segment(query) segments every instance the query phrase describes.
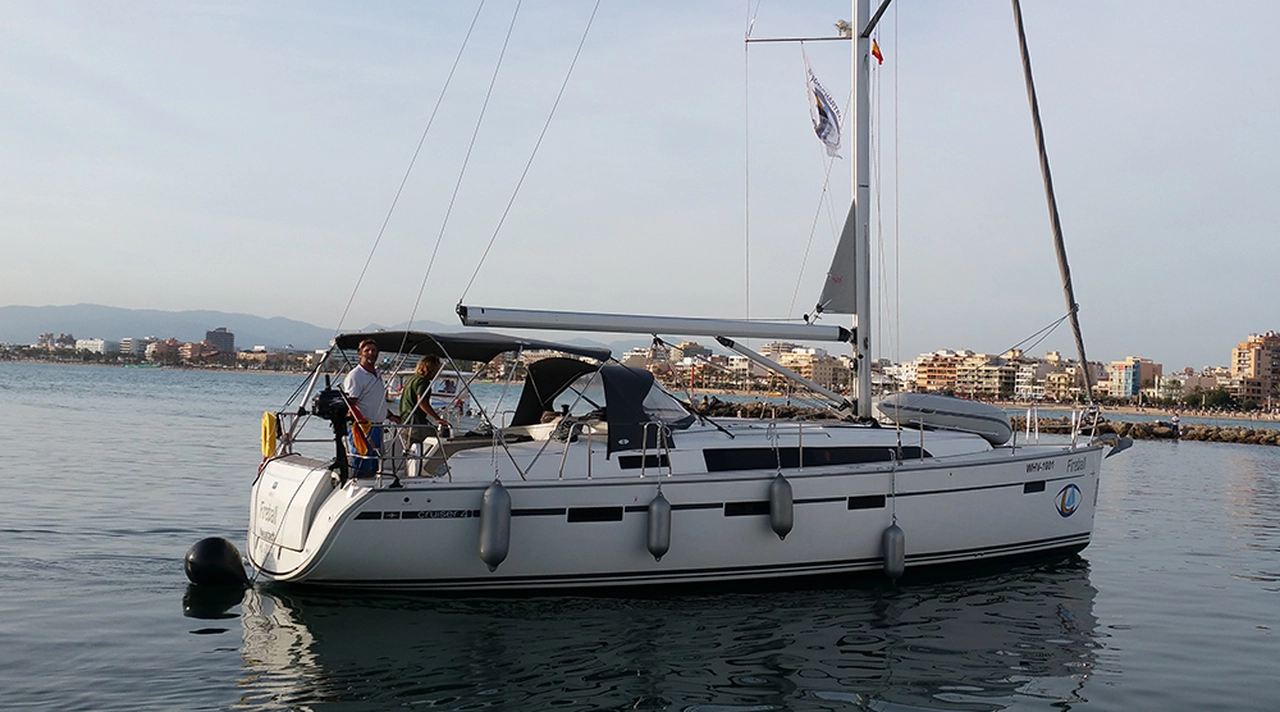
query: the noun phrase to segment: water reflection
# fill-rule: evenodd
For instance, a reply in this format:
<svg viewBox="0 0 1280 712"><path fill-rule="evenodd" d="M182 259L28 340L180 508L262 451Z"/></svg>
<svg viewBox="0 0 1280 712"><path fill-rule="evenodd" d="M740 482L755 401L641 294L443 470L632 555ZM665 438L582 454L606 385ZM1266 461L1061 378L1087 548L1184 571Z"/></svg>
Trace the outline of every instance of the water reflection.
<svg viewBox="0 0 1280 712"><path fill-rule="evenodd" d="M188 584L182 600L183 614L186 617L207 620L229 619L239 617L230 610L242 603L246 596L246 588L239 586L199 586Z"/></svg>
<svg viewBox="0 0 1280 712"><path fill-rule="evenodd" d="M250 592L243 604L244 705L312 709L382 709L403 704L455 709L673 709L691 712L803 709L867 709L996 710L1033 700L1040 706L1071 706L1093 668L1096 654L1094 598L1087 562L1077 560L961 581L904 587L645 598L444 599L389 595Z"/></svg>

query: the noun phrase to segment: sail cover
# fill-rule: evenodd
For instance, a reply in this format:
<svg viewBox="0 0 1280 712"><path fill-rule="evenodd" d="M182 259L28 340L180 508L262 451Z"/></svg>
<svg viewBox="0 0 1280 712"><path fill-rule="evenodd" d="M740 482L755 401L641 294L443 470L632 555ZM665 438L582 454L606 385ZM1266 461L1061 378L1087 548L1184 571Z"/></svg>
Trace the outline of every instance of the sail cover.
<svg viewBox="0 0 1280 712"><path fill-rule="evenodd" d="M815 311L821 313L854 314L856 310L856 284L855 267L857 258L856 253L855 227L857 214L855 201L851 206L837 246Z"/></svg>

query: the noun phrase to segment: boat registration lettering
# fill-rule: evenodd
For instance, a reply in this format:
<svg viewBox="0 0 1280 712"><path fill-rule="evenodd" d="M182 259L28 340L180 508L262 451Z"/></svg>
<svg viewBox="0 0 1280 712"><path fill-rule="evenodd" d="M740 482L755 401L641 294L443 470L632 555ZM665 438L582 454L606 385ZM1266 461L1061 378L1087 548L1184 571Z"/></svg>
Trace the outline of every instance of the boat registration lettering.
<svg viewBox="0 0 1280 712"><path fill-rule="evenodd" d="M260 504L258 514L260 519L261 519L272 524L278 524L278 506L263 503Z"/></svg>
<svg viewBox="0 0 1280 712"><path fill-rule="evenodd" d="M1026 464L1026 472L1028 473L1052 471L1055 464L1053 460L1046 460L1044 461L1034 462Z"/></svg>
<svg viewBox="0 0 1280 712"><path fill-rule="evenodd" d="M1086 468L1086 458L1082 457L1078 458L1073 458L1068 460L1066 466L1067 472L1083 472Z"/></svg>

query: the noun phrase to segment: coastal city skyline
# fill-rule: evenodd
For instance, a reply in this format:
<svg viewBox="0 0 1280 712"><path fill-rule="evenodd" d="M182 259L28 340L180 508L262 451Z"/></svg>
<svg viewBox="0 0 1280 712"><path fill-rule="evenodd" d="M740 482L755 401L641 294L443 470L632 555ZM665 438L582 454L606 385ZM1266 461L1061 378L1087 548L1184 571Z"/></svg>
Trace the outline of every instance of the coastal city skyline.
<svg viewBox="0 0 1280 712"><path fill-rule="evenodd" d="M466 50L402 195L398 191L475 13L475 5L404 3L369 8L331 4L216 5L49 3L19 0L0 7L0 95L13 110L0 117L0 140L8 147L0 178L0 228L10 249L0 267L0 304L114 303L128 308L209 309L277 315L346 330L423 319L449 324L458 299L498 306L797 320L812 309L847 202L849 150L828 163L810 125L799 45L742 45L749 18L754 37L827 35L850 11L846 2L763 5L752 19L736 1L662 8L608 2L600 7L571 74L568 70L594 7L589 1L521 8L507 61L494 77L500 45L479 43ZM1270 126L1280 104L1280 59L1268 30L1280 19L1280 7L1250 2L1217 7L1149 1L1079 7L1032 3L1023 9L1085 340L1102 361L1138 351L1177 365L1219 364L1230 344L1267 325L1280 298L1269 190L1280 181L1280 147ZM880 197L886 281L872 292L895 324L872 328L880 352L897 359L953 344L990 353L1013 345L1064 314L1009 4L900 3L886 13L878 40L886 61L876 67ZM838 102L847 102L849 62L844 42L806 43L803 53ZM478 34L502 37L515 5L489 3L478 18ZM1058 332L1039 348L1070 353L1070 337ZM565 90L544 137L539 135L562 85ZM1213 38L1229 31L1231 52L1219 51ZM477 120L491 80L494 88L483 122ZM474 154L464 172L463 154L475 135Z"/></svg>
<svg viewBox="0 0 1280 712"><path fill-rule="evenodd" d="M229 323L242 324L239 328L227 330L241 332L240 350L302 352L325 349L337 332L328 328L299 321L214 311L170 312L151 310L133 310L97 305L76 305L63 307L0 306L0 345L35 346L42 338L72 335L76 339L119 343L126 339L161 341L175 339L180 343L199 343L200 335ZM1218 346L1219 357L1205 362L1183 362L1141 349L1132 349L1114 354L1101 352L1085 342L1090 363L1112 363L1134 358L1160 363L1167 372L1201 372L1218 368L1230 369L1236 347L1255 337L1275 334L1275 329L1258 328L1238 336L1228 344ZM887 356L882 349L873 354L875 360L901 364L929 354L948 352L998 355L1013 349L1031 355L1056 353L1066 360L1079 360L1073 346L1063 348L1033 344L1029 347L1020 343L997 349L978 349L971 346L943 345L897 359ZM587 342L611 348L616 358L632 347L647 345L651 338L639 335L614 334L618 339L600 333L541 331L536 336L551 341ZM371 324L355 331L414 328L418 330L452 332L470 330L455 323L422 322L411 326L404 324ZM145 326L100 328L101 323L129 323L142 325L157 317L163 322L179 317L186 326L176 330ZM288 324L289 337L281 339L272 332ZM842 346L818 346L834 354L842 353ZM715 352L725 352L712 342L707 345ZM10 321L22 324L15 331ZM666 338L683 338L678 335L664 334ZM808 349L816 345L799 344ZM242 335L252 333L247 340Z"/></svg>
<svg viewBox="0 0 1280 712"><path fill-rule="evenodd" d="M1053 349L1040 356L1018 349L988 354L961 348L934 350L900 362L878 357L871 365L879 389L941 392L979 399L1046 399L1059 402L1078 400L1083 377L1078 360ZM1173 367L1145 356L1131 355L1112 361L1089 359L1087 370L1095 395L1119 399L1176 400L1195 393L1220 392L1233 398L1236 403L1271 410L1280 400L1280 334L1273 330L1251 334L1233 347L1227 365ZM134 363L294 370L314 367L316 355L326 349L249 347L237 346L234 333L221 326L207 330L203 340L182 341L172 336L122 337L117 339L83 338L64 332L42 332L33 343L0 345L0 357L88 360L104 363ZM747 387L769 374L748 358L688 339L677 344L640 346L621 353L615 344L613 356L619 362L694 385L737 383ZM761 351L776 363L826 388L846 390L851 386L852 356L838 348L777 341L762 344Z"/></svg>
<svg viewBox="0 0 1280 712"><path fill-rule="evenodd" d="M1241 336L1229 346L1224 347L1225 356L1216 361L1199 363L1181 363L1162 358L1157 354L1148 354L1137 348L1118 355L1105 354L1097 355L1091 350L1087 353L1090 362L1105 363L1133 357L1157 361L1168 367L1174 366L1179 372L1189 368L1197 372L1207 368L1230 367L1232 352L1240 343L1256 336L1274 334L1275 329L1256 329ZM47 328L41 327L37 336L27 340L9 340L9 346L43 346L41 339L67 335L75 339L119 344L127 339L158 341L173 339L186 343L198 342L198 339L184 339L175 334L158 335L154 330L142 329L137 333L110 335L95 333L71 334L51 323ZM551 341L584 340L602 345L649 342L647 338L606 339L597 334L566 332L543 332ZM922 351L906 360L929 354L944 352L969 353L991 353L997 355L1005 351L981 351L965 346L942 346L933 349ZM318 344L313 348L294 348L291 344L286 350L283 343L277 345L273 344L252 344L247 346L260 350L310 351L324 348ZM1056 348L1044 348L1043 353L1061 353L1065 359L1079 360L1074 351ZM842 352L841 346L819 346L827 351L838 353ZM205 330L211 333L217 330L228 331L227 326L208 326ZM448 331L464 331L462 326L444 325ZM877 360L897 361L878 353ZM717 352L725 351L712 343L707 346ZM403 325L395 327L377 326L374 329L403 328ZM239 350L246 350L246 344L241 341ZM1037 352L1030 349L1024 349L1029 355ZM808 344L797 344L806 348L815 347ZM324 330L326 328L308 324L317 329Z"/></svg>

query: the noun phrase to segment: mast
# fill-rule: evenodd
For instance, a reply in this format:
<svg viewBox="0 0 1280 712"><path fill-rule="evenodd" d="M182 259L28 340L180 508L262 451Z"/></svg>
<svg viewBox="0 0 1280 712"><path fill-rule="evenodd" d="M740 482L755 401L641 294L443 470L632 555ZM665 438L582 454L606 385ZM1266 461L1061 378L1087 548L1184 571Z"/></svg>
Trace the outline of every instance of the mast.
<svg viewBox="0 0 1280 712"><path fill-rule="evenodd" d="M854 242L856 256L855 309L853 320L855 363L857 367L856 393L856 414L861 419L872 418L871 355L870 242L869 237L870 179L870 135L869 122L870 100L869 86L871 31L890 0L885 0L875 18L870 21L870 0L853 0L853 26L858 32L854 45L851 73L855 106L853 114L854 132L853 190Z"/></svg>
<svg viewBox="0 0 1280 712"><path fill-rule="evenodd" d="M1070 322L1082 368L1086 403L1093 404L1092 392L1093 380L1090 372L1078 316L1079 306L1075 299L1071 275L1064 244L1062 230L1050 168L1034 83L1030 59L1019 0L1012 0L1013 11L1024 73L1024 80L1028 97L1053 236L1055 250Z"/></svg>
<svg viewBox="0 0 1280 712"><path fill-rule="evenodd" d="M883 0L874 16L870 12L870 0L852 0L855 36L850 33L841 36L852 39L851 65L853 155L850 206L815 312L852 315L854 366L856 370L855 390L856 416L864 420L872 419L871 358L871 255L869 234L870 216L870 78L871 34L891 0Z"/></svg>

